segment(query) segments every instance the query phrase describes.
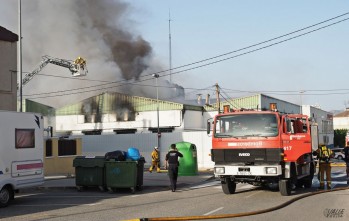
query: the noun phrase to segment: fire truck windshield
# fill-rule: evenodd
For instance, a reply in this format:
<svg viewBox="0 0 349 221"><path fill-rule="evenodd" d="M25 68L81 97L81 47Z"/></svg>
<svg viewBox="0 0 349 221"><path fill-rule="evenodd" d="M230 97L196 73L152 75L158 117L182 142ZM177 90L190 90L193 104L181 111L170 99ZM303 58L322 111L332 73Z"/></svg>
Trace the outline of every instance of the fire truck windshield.
<svg viewBox="0 0 349 221"><path fill-rule="evenodd" d="M219 115L216 119L214 133L214 137L218 138L229 137L247 137L251 136L256 137L274 137L278 135L278 127L276 115L272 114L235 114L220 116Z"/></svg>

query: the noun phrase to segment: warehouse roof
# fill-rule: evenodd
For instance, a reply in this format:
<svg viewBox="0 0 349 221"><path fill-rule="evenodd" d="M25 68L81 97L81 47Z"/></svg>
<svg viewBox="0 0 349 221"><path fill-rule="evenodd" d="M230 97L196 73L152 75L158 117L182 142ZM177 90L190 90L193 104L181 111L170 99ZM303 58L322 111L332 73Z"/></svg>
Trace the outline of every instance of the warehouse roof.
<svg viewBox="0 0 349 221"><path fill-rule="evenodd" d="M14 32L12 32L1 26L0 27L0 40L3 41L14 42L18 41L18 35L13 33Z"/></svg>
<svg viewBox="0 0 349 221"><path fill-rule="evenodd" d="M349 109L346 109L346 111L340 113L335 115L334 117L349 117Z"/></svg>

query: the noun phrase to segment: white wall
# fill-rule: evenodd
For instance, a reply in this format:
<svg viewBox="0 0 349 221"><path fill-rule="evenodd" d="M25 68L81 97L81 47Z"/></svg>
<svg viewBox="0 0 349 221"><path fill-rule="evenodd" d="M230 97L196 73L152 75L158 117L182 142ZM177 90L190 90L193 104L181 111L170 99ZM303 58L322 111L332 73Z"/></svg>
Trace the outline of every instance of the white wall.
<svg viewBox="0 0 349 221"><path fill-rule="evenodd" d="M334 125L334 129L349 129L349 118L347 117L335 117L333 120Z"/></svg>
<svg viewBox="0 0 349 221"><path fill-rule="evenodd" d="M130 147L137 147L146 160L146 166L149 166L151 162L151 152L157 144L157 134L149 133L138 134L120 134L79 136L77 136L82 138L82 154L88 156L103 156L107 152L118 150L126 151ZM214 163L212 162L209 154L212 148L211 137L206 134L206 131L201 131L199 132L188 132L162 133L160 140L160 149L161 165L163 165L166 153L167 153L171 144L184 141L195 144L197 148L198 168L201 169L213 168Z"/></svg>
<svg viewBox="0 0 349 221"><path fill-rule="evenodd" d="M203 120L203 112L200 111L186 110L184 116L184 129L187 130L203 130L203 129L205 126Z"/></svg>
<svg viewBox="0 0 349 221"><path fill-rule="evenodd" d="M170 126L177 127L181 127L182 125L182 111L180 110L169 110L167 111L159 111L159 126L162 127L166 127ZM138 114L135 121L142 121L144 122L143 127L157 127L157 111L148 111L146 112L139 112L139 116Z"/></svg>
<svg viewBox="0 0 349 221"><path fill-rule="evenodd" d="M133 128L137 129L147 131L149 127L157 127L157 111L150 111L148 112L140 112L136 117L135 121L115 121L115 117L108 115L102 116L102 123L84 123L84 115L74 115L56 116L56 124L55 131L59 132L64 131L73 131L73 134L81 134L81 130L87 130L100 129L108 131L112 131L114 129L128 129ZM159 111L159 117L160 127L170 127L183 128L182 116L180 110L172 110L168 111Z"/></svg>

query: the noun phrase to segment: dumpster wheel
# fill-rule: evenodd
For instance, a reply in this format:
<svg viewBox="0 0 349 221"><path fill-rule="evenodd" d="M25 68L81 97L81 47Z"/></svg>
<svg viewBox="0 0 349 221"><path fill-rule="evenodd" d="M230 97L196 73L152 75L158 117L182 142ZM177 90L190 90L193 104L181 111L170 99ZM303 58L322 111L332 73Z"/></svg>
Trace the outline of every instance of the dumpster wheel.
<svg viewBox="0 0 349 221"><path fill-rule="evenodd" d="M131 193L134 194L136 190L136 188L135 187L131 187Z"/></svg>
<svg viewBox="0 0 349 221"><path fill-rule="evenodd" d="M101 191L105 192L106 190L107 189L103 186L98 186Z"/></svg>
<svg viewBox="0 0 349 221"><path fill-rule="evenodd" d="M86 187L82 186L76 186L78 192L79 191L80 192L84 190Z"/></svg>

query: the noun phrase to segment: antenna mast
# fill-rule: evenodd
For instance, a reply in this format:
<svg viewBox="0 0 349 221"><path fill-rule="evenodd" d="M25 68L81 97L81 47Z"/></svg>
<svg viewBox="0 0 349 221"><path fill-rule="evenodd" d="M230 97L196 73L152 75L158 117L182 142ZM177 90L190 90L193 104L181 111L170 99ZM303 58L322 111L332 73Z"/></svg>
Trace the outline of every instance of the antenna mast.
<svg viewBox="0 0 349 221"><path fill-rule="evenodd" d="M169 23L169 69L170 79L170 83L172 83L172 57L171 42L171 21L170 8L169 10L169 21L168 19Z"/></svg>

